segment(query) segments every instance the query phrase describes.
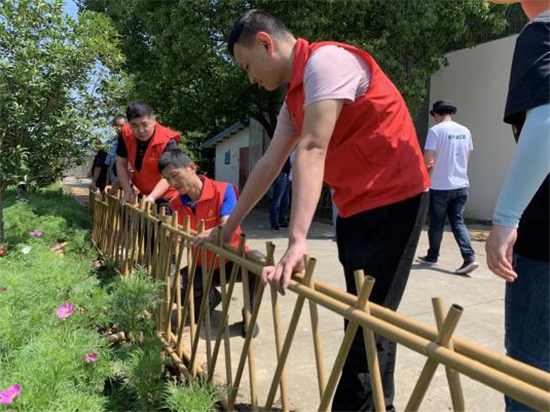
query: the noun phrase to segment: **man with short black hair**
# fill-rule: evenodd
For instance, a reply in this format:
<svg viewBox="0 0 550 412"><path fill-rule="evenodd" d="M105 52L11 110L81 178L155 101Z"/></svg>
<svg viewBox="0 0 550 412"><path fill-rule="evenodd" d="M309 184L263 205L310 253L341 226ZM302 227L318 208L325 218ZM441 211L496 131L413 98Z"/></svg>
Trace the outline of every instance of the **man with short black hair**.
<svg viewBox="0 0 550 412"><path fill-rule="evenodd" d="M197 174L196 166L185 153L178 149L174 149L165 152L160 158L158 164L158 169L173 188L177 190L179 195L173 198L170 203L171 210L178 213L179 224L183 225L186 218L189 218L191 230L197 230L200 220L204 221L205 227L205 232L210 232L215 228L224 224L235 207L238 195L236 187L230 183L212 180L201 174ZM221 263L219 258L212 263L212 252L206 251L206 262L203 262L201 253L197 258L197 268L193 283L195 306L195 316L198 317L198 309L204 292L200 267L204 265L208 269L213 263L215 270L213 279L219 282L220 276L219 267ZM221 295L214 286L208 292L209 307L211 312L221 301ZM249 275L249 282L251 302L253 307L257 282L256 275ZM184 296L188 283L188 266L181 270L181 279ZM242 231L239 225L233 236L230 243L234 248L238 248L240 235ZM231 261L225 261L226 274L231 273L233 265ZM243 310L242 336L245 337L247 326ZM256 324L253 331L254 338L259 332L259 328ZM259 256L257 251L246 251L254 256Z"/></svg>
<svg viewBox="0 0 550 412"><path fill-rule="evenodd" d="M124 192L122 203L133 202L135 196L130 183L130 178L128 170L128 162L132 167L134 173L132 181L142 195L146 197L147 201L156 203L158 208L167 207L171 198L177 196L177 192L169 186L168 182L163 178L158 169L158 160L165 150L176 148L180 138L179 134L157 122L152 108L144 101L135 101L128 106L126 114L128 122L121 129L116 154L116 162L117 174Z"/></svg>
<svg viewBox="0 0 550 412"><path fill-rule="evenodd" d="M127 121L125 115L118 114L114 116L111 122L112 127L114 132L114 139L110 147L109 152L105 161L109 168L108 177L108 184L105 188L105 192L116 191L120 186L116 170L116 152L118 145L118 141L122 127L126 124Z"/></svg>
<svg viewBox="0 0 550 412"><path fill-rule="evenodd" d="M350 45L333 42L310 43L304 39L296 39L280 20L260 10L250 10L234 23L228 39L228 48L238 66L246 72L250 80L270 91L276 90L284 83L288 83L288 91L277 121L277 128L266 152L253 169L234 210L223 229L224 240L228 241L235 230L252 208L263 196L282 169L292 150L296 147L296 155L292 166L293 186L288 248L277 265L263 267L262 279L283 294L288 287L293 271L303 270L304 257L307 252L307 235L322 190L323 180L334 190L334 199L339 211L337 223L337 242L339 258L344 268L347 291L357 296L354 271L360 269L377 279L369 300L393 310L397 309L406 285L428 204L427 192L429 180L410 114L400 93L369 54ZM331 408L337 411L367 411L375 409L363 337L360 332L355 335ZM393 411L396 344L378 336L376 343L387 411ZM200 236L195 243L205 241Z"/></svg>
<svg viewBox="0 0 550 412"><path fill-rule="evenodd" d="M424 157L426 165L431 172L429 220L429 246L428 255L416 258L419 262L432 266L437 264L444 230L445 218L448 217L454 237L459 247L464 263L454 272L458 274L467 274L479 267L471 243L469 233L464 222L464 214L469 192L469 181L467 173L468 164L473 148L471 133L467 128L452 120L458 108L449 101L441 100L435 102L430 113L434 118L436 125L429 130L425 146Z"/></svg>

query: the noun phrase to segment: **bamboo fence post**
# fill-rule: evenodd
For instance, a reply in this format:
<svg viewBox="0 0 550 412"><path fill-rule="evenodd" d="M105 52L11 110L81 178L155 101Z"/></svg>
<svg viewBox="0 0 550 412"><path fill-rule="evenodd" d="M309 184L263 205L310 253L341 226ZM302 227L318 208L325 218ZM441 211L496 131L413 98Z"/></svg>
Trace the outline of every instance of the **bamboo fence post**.
<svg viewBox="0 0 550 412"><path fill-rule="evenodd" d="M318 410L323 412L328 410L331 401L342 370L352 344L354 338L358 330L359 324L354 322L349 322L346 329L343 340L336 358L332 371L326 384L324 393ZM355 307L362 310L366 305L374 284L374 279L368 276L366 281L362 283L361 287L357 289L359 292Z"/></svg>
<svg viewBox="0 0 550 412"><path fill-rule="evenodd" d="M199 312L199 323L195 326L195 316L194 299L189 299L190 315L190 320L191 340L192 344L191 349L191 353L190 368L193 376L196 376L195 360L197 355L198 344L200 335L200 309ZM197 265L198 255L201 247L195 249L193 256L191 271L189 271L188 282L187 288L193 290L194 280L194 276L196 276ZM204 220L200 220L198 228L197 235L204 231Z"/></svg>
<svg viewBox="0 0 550 412"><path fill-rule="evenodd" d="M460 375L454 370L446 366L445 368L451 396L452 405L455 412L465 412L465 402L460 380ZM444 320L445 312L443 298L438 297L432 299L433 306L438 330L441 330ZM450 350L454 350L454 346L451 340L447 346Z"/></svg>
<svg viewBox="0 0 550 412"><path fill-rule="evenodd" d="M227 288L227 278L225 260L224 263L220 264L220 286L222 298L222 319L220 322L220 327L223 331L224 349L225 359L226 381L227 386L231 385L232 381L231 354L229 329L228 324L228 319L227 315L230 303L230 297L228 297ZM214 371L213 367L209 373L208 378L209 380L213 379ZM219 246L223 248L223 240L220 236L219 242ZM215 365L217 360L213 354L213 365ZM238 270L233 271L233 266L231 272L235 271L235 279ZM218 337L216 339L216 345L218 345ZM218 335L221 340L221 335Z"/></svg>
<svg viewBox="0 0 550 412"><path fill-rule="evenodd" d="M425 364L423 369L407 405L405 410L409 412L416 412L419 408L439 363L436 360L428 359ZM452 305L447 315L439 333L438 339L435 343L440 346L446 347L450 341L453 333L457 325L463 311L461 307L457 305Z"/></svg>
<svg viewBox="0 0 550 412"><path fill-rule="evenodd" d="M137 225L139 233L136 233L135 248L135 261L134 259L135 264L141 265L143 262L142 256L143 252L142 253L144 238L144 222L143 211L145 207L145 199L142 197L139 202L138 206L137 215Z"/></svg>
<svg viewBox="0 0 550 412"><path fill-rule="evenodd" d="M192 249L192 238L190 238L188 244L188 260L187 283L186 296L184 300L184 305L182 311L182 326L187 316L187 310L189 310L190 336L191 348L193 344L196 332L194 296L194 278L196 274L197 265L200 248ZM204 222L200 221L197 233L202 233L204 229Z"/></svg>
<svg viewBox="0 0 550 412"><path fill-rule="evenodd" d="M227 351L229 347L228 327L223 327L223 324L227 326L229 309L234 288L240 268L238 264L234 263L232 269L227 290L224 296L222 287L222 313L220 323L222 327L218 329L212 357L212 364L216 363L220 347L222 336L225 332L227 339L226 348ZM228 386L232 383L231 372L230 351L226 353L226 377L228 380ZM239 239L238 250L240 255L245 249L245 239L242 235ZM214 372L214 368L211 366L208 372L209 381L212 379ZM220 270L223 266L223 271L225 274L225 269L222 264Z"/></svg>
<svg viewBox="0 0 550 412"><path fill-rule="evenodd" d="M304 304L305 298L304 296L298 296L290 323L277 366L265 406L264 410L271 410L275 396L277 387L285 364L287 359L297 326L302 309ZM316 262L316 258L310 258L306 264L306 269L304 277L304 288L309 289L309 284L312 277ZM233 401L228 404L233 405L234 399L236 396L236 392L233 398Z"/></svg>
<svg viewBox="0 0 550 412"><path fill-rule="evenodd" d="M179 243L175 232L171 231L170 242L170 257L169 269L166 274L166 301L165 312L166 310L165 336L168 342L170 342L169 333L171 329L171 322L174 297L178 300L177 292L179 289L179 268L181 261L183 252L182 248L178 248ZM171 227L178 229L177 228L178 217L177 212L173 213L170 223ZM175 259L173 279L171 282L172 274L172 249L173 247ZM177 304L175 310L179 310Z"/></svg>
<svg viewBox="0 0 550 412"><path fill-rule="evenodd" d="M275 337L277 362L279 362L282 350L283 342L281 327L279 302L278 301L278 293L274 288L270 288L272 308L273 321ZM288 388L286 378L286 368L284 365L281 373L280 386L281 401L283 412L289 412ZM267 252L266 265L270 266L274 265L275 244L271 242L267 242Z"/></svg>
<svg viewBox="0 0 550 412"><path fill-rule="evenodd" d="M183 240L187 261L187 286L185 295L183 299L183 306L179 314L178 321L179 326L176 347L177 356L182 356L183 346L183 331L186 318L186 312L190 304L190 300L193 300L194 296L192 290L189 286L190 270L193 256L191 248L191 238L184 238ZM186 216L184 220L183 230L185 234L190 235L190 217ZM190 324L190 330L191 342L193 339L194 325Z"/></svg>
<svg viewBox="0 0 550 412"><path fill-rule="evenodd" d="M386 410L385 400L382 383L378 356L375 339L373 331L363 326L362 329L364 338L365 348L369 370L370 380L375 410L381 412ZM371 290L374 285L374 278L370 277L365 278L364 270L356 270L354 273L357 291L366 282L372 282ZM367 302L360 307L368 315L370 315L369 303L368 300L369 296L367 296Z"/></svg>
<svg viewBox="0 0 550 412"><path fill-rule="evenodd" d="M316 303L310 300L308 301L309 305L312 328L312 333L318 379L319 394L320 400L324 397L323 396L327 381L326 373L326 369L324 361L324 354L321 333L319 323L318 307ZM313 283L310 282L309 286L313 288Z"/></svg>
<svg viewBox="0 0 550 412"><path fill-rule="evenodd" d="M144 238L145 244L145 248L146 264L148 273L152 276L154 270L153 265L154 247L154 243L157 232L153 230L156 225L156 219L153 215L152 207L150 202L146 202L145 205L146 217L147 215L146 224L146 232Z"/></svg>
<svg viewBox="0 0 550 412"><path fill-rule="evenodd" d="M243 267L241 269L243 290L244 310L244 320L247 331L242 356L248 356L249 378L252 410L256 412L258 409L257 384L255 370L256 372L255 352L252 339L258 311L256 311L256 316L251 320L251 300L250 296L251 292L249 286L249 276L247 268ZM257 288L256 293L260 292L260 288L262 289L262 293L259 297L259 300L255 300L254 305L259 311L259 305L263 291L264 285L257 282L258 287ZM245 251L242 251L242 256L245 257Z"/></svg>
<svg viewBox="0 0 550 412"><path fill-rule="evenodd" d="M208 370L212 357L211 334L211 327L210 308L209 301L210 291L212 287L213 274L215 269L215 264L218 259L218 255L211 253L211 261L208 265L207 254L207 250L203 246L202 251L202 260L201 264L202 280L203 294L201 302L201 309L199 315L199 322L205 324L207 367ZM217 237L221 237L221 228L217 228Z"/></svg>

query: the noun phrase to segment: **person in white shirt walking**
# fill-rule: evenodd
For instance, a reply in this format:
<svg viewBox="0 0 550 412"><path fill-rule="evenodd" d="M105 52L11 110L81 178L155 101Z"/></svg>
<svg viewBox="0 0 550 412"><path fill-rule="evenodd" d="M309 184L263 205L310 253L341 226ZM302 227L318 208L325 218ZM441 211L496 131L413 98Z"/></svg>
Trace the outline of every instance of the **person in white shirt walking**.
<svg viewBox="0 0 550 412"><path fill-rule="evenodd" d="M469 182L467 172L468 162L473 149L471 133L467 128L454 121L452 117L457 111L457 107L448 101L441 100L434 103L433 108L430 112L436 124L428 132L424 153L425 162L431 174L429 218L429 249L427 255L418 257L416 261L430 265L436 265L438 261L446 216L449 220L453 234L458 245L464 262L454 273L467 274L479 267L464 220L464 212L468 197L469 189Z"/></svg>

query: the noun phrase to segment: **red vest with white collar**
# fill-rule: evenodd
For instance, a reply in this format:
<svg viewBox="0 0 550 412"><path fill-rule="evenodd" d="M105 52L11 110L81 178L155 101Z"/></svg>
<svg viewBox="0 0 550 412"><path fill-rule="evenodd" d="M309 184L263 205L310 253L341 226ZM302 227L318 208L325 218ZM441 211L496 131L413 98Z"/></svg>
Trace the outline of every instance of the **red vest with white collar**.
<svg viewBox="0 0 550 412"><path fill-rule="evenodd" d="M129 125L125 124L121 130L121 134L126 146L129 161L134 171L132 179L132 183L139 189L141 194L148 195L152 192L156 185L162 178L162 176L158 169L158 160L163 153L170 139L175 139L178 143L180 140L180 135L176 132L168 128L163 126L157 122L155 126L155 130L148 147L143 158L141 169L138 171L135 166L135 161L137 149L137 139L133 133ZM160 198L171 198L177 195L177 191L170 187Z"/></svg>
<svg viewBox="0 0 550 412"><path fill-rule="evenodd" d="M203 188L200 197L197 201L194 214L190 206L183 204L180 194L173 198L170 202L171 209L178 212L178 221L180 225L184 225L185 217L189 215L190 221L190 226L192 230L197 230L200 221L204 219L205 225L205 230L213 228L220 224L220 213L224 198L225 192L230 183L215 181L203 175L199 175L203 183ZM239 243L239 238L242 233L241 227L239 225L231 240L230 245L237 248ZM211 259L211 252L207 251L207 262L210 263ZM200 267L202 259L201 254L199 254L197 263ZM219 261L216 261L215 268L219 268ZM236 195L238 196L237 190L233 185Z"/></svg>
<svg viewBox="0 0 550 412"><path fill-rule="evenodd" d="M301 134L304 118L304 95L303 80L306 63L315 50L321 47L331 45L339 46L357 55L366 61L371 70L370 84L365 95L357 98L353 104L344 105L335 126L329 145L325 163L324 180L334 191L333 199L341 217L349 217L361 212L398 202L419 194L428 189L430 181L410 114L400 93L369 54L350 45L335 42L309 43L303 39L297 39L291 79L285 101L297 131Z"/></svg>

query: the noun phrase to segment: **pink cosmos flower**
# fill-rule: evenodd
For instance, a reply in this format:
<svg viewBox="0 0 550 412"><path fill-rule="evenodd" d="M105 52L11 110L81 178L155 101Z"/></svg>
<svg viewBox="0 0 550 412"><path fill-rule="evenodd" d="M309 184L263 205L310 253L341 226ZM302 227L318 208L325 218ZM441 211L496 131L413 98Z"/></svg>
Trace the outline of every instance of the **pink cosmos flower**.
<svg viewBox="0 0 550 412"><path fill-rule="evenodd" d="M39 230L37 230L29 232L29 235L32 237L41 237L43 236L43 232Z"/></svg>
<svg viewBox="0 0 550 412"><path fill-rule="evenodd" d="M84 355L84 359L86 363L92 363L96 361L99 357L99 356L96 352L92 352L92 353Z"/></svg>
<svg viewBox="0 0 550 412"><path fill-rule="evenodd" d="M62 319L70 317L73 314L74 306L72 303L63 303L63 304L59 306L56 312L59 319Z"/></svg>
<svg viewBox="0 0 550 412"><path fill-rule="evenodd" d="M16 400L16 399L19 395L21 392L21 385L17 384L10 387L3 391L0 391L0 404L9 404Z"/></svg>

